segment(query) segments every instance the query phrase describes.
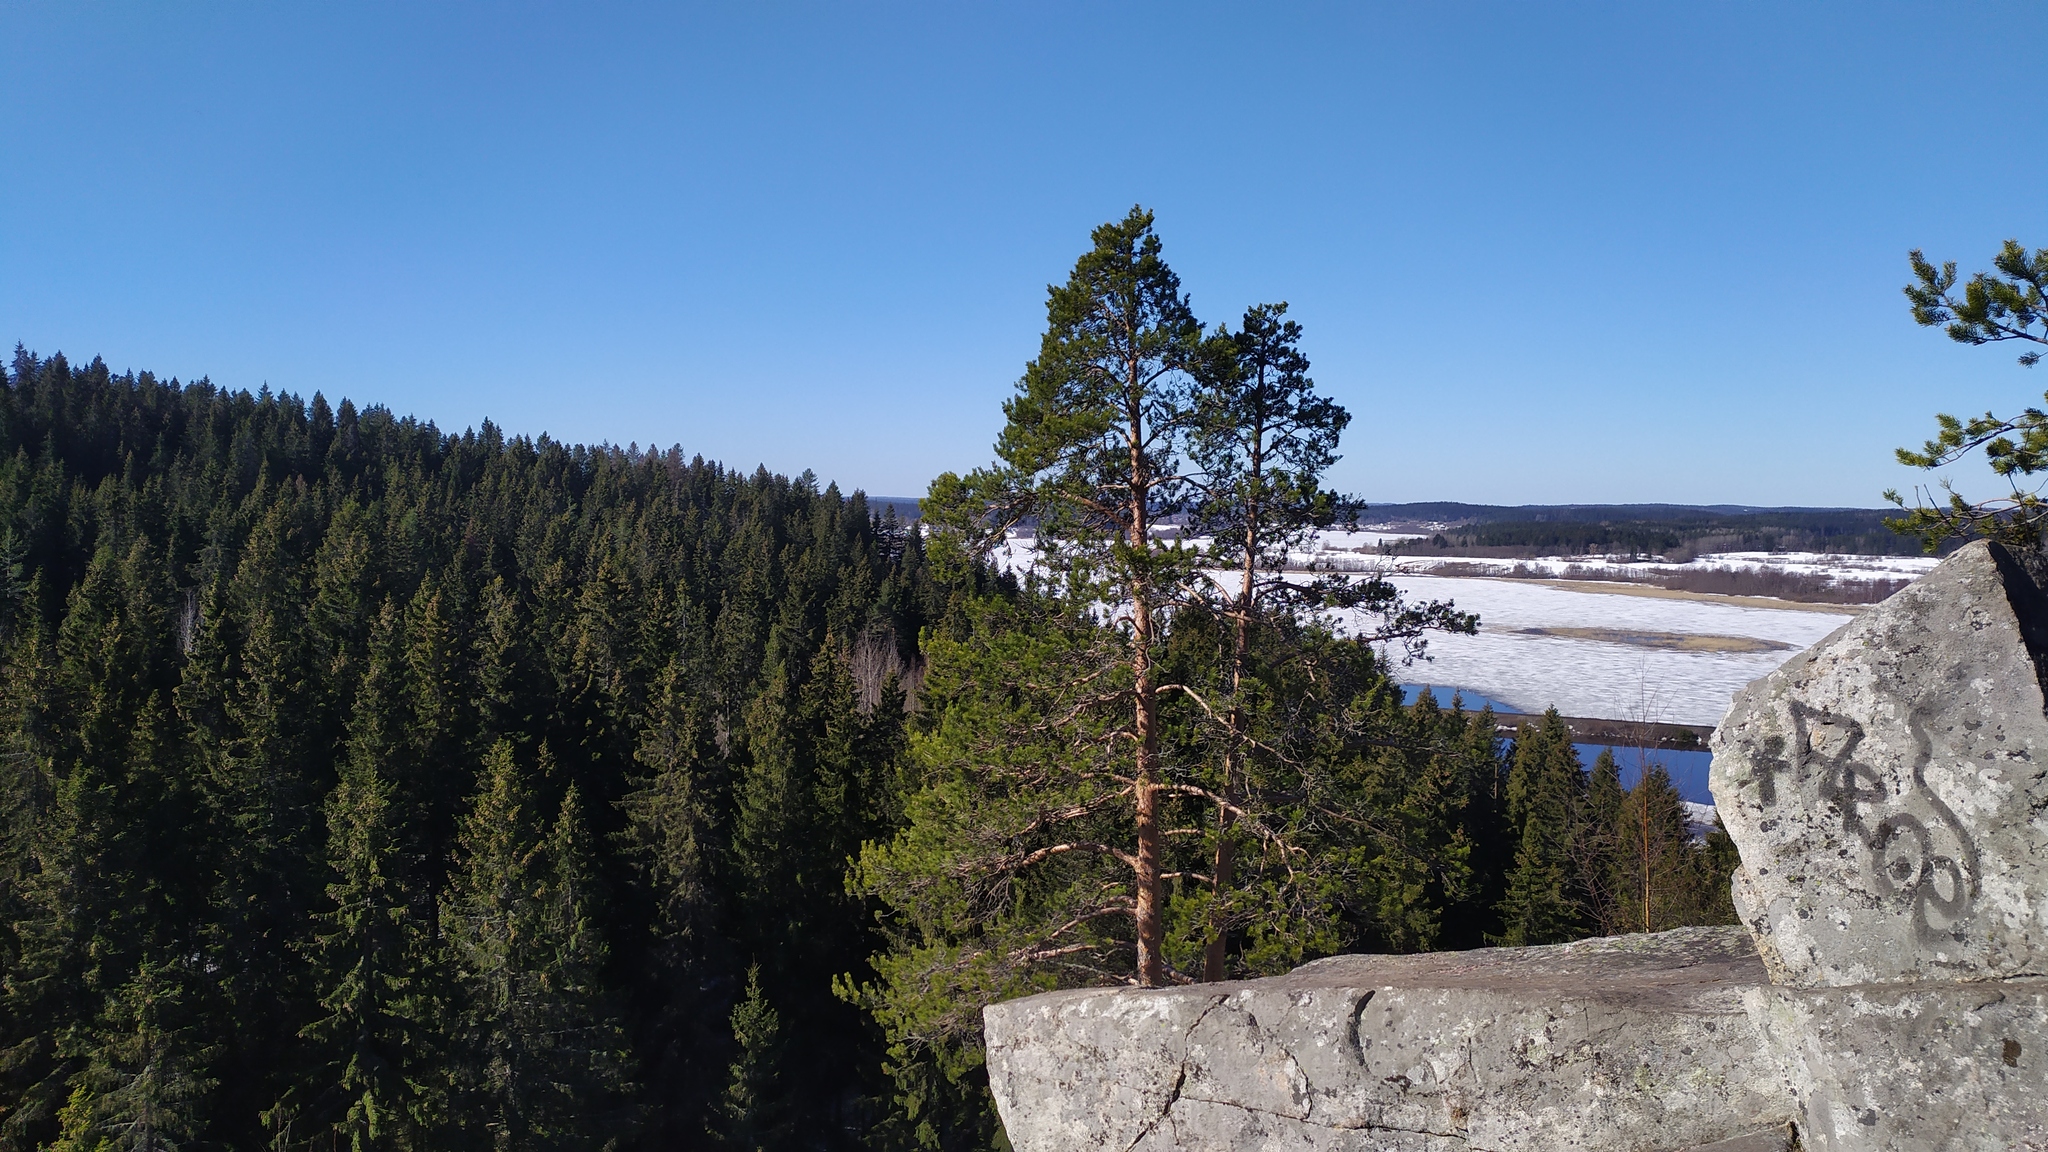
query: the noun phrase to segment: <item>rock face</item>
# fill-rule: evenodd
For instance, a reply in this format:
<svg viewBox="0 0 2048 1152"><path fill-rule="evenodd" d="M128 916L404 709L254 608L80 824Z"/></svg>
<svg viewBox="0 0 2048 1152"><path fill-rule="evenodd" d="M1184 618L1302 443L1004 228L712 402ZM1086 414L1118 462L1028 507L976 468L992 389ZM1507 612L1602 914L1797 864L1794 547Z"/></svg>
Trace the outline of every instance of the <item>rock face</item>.
<svg viewBox="0 0 2048 1152"><path fill-rule="evenodd" d="M2048 722L2039 672L2048 639L2048 601L2001 548L1981 542L1962 549L1925 577L1744 690L1715 734L1711 784L1724 823L1742 851L1736 903L1782 983L1836 985L2048 975Z"/></svg>
<svg viewBox="0 0 2048 1152"><path fill-rule="evenodd" d="M1744 928L1696 929L1548 947L1318 961L1277 979L1154 990L1108 989L1054 993L991 1006L985 1013L990 1079L1008 1135L1019 1152L1168 1149L1447 1152L1585 1149L1606 1152L1786 1152L1867 1152L1999 1149L2048 1152L2048 701L2048 599L2002 549L1979 543L1739 695L1715 737L1712 788L1743 861L1734 892Z"/></svg>
<svg viewBox="0 0 2048 1152"><path fill-rule="evenodd" d="M1745 1003L1778 1072L1782 1094L1802 1102L1798 1129L1806 1152L1922 1152L1926 1150L2048 1150L2048 981L2023 980L1948 984L1892 984L1845 988L1756 988L1745 991Z"/></svg>
<svg viewBox="0 0 2048 1152"><path fill-rule="evenodd" d="M1680 1149L1776 1129L1776 1152L1796 1107L1776 1076L1754 1074L1769 1061L1743 1004L1742 990L1765 979L1754 948L1741 928L1699 928L1555 946L1422 955L1335 957L1269 980L1157 990L1111 989L1054 993L992 1006L986 1014L991 1079L1007 1131L1017 1152L1070 1152L1077 1149L1399 1149L1403 1150Z"/></svg>

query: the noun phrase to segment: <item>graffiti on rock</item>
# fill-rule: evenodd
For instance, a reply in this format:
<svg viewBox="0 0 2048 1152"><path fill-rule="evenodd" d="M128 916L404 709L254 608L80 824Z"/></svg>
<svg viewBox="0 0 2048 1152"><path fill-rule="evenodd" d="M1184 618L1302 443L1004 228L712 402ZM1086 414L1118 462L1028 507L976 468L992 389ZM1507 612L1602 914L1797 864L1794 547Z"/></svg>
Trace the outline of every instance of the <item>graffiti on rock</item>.
<svg viewBox="0 0 2048 1152"><path fill-rule="evenodd" d="M1961 822L1927 785L1923 774L1933 755L1924 727L1917 716L1907 719L1915 747L1908 773L1890 780L1856 754L1866 735L1860 721L1793 702L1790 707L1794 735L1789 747L1781 735L1768 738L1755 762L1759 797L1765 805L1776 805L1780 777L1790 781L1813 781L1816 793L1838 813L1843 831L1867 848L1867 868L1875 894L1909 912L1920 937L1952 936L1969 914L1978 888L1978 852Z"/></svg>

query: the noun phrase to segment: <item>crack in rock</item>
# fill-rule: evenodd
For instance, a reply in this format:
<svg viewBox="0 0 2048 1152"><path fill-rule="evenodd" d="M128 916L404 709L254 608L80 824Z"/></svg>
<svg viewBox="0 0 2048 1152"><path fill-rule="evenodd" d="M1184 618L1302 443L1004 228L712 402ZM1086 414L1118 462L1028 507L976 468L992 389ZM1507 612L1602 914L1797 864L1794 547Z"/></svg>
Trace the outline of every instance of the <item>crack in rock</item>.
<svg viewBox="0 0 2048 1152"><path fill-rule="evenodd" d="M1262 1108L1240 1102L1188 1095L1178 1095L1175 1101L1184 1100L1264 1115L1329 1131L1382 1131L1434 1137L1459 1141L1475 1152L1488 1152L1480 1148L1472 1148L1467 1133L1443 1131L1367 1121L1351 1122L1323 1121Z"/></svg>
<svg viewBox="0 0 2048 1152"><path fill-rule="evenodd" d="M1123 1152L1131 1152L1148 1137L1169 1115L1173 1107L1180 1099L1187 1078L1189 1058L1188 1045L1194 1033L1213 1011L1224 1003L1227 997L1215 995L1184 1032L1181 1043L1181 1056L1175 1080L1166 1099L1155 1116L1147 1122L1125 1148Z"/></svg>

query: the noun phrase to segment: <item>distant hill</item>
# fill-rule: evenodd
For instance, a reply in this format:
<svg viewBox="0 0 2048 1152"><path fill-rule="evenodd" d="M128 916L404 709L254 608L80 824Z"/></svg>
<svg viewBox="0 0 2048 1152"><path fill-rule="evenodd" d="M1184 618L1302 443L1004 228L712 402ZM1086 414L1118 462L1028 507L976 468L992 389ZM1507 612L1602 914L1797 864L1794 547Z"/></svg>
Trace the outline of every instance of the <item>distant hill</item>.
<svg viewBox="0 0 2048 1152"><path fill-rule="evenodd" d="M870 495L866 498L870 509L878 514L886 508L893 509L899 521L913 521L919 518L919 497L883 496Z"/></svg>

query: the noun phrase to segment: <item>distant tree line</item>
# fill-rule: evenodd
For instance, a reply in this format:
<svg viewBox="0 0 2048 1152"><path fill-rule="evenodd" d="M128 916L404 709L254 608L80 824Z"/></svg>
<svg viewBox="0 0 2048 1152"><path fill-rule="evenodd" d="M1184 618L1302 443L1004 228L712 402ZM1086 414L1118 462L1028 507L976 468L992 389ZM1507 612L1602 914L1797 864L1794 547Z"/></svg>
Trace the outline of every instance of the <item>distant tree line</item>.
<svg viewBox="0 0 2048 1152"><path fill-rule="evenodd" d="M1146 218L1098 236L1013 407L1000 467L934 485L930 539L834 488L656 451L437 429L383 409L127 375L16 350L0 407L0 1149L990 1148L1000 1144L980 1062L979 1007L993 998L1062 985L1260 975L1333 951L1467 948L1728 918L1726 838L1695 839L1661 772L1624 791L1610 758L1585 770L1554 715L1504 742L1490 713L1402 702L1392 674L1403 645L1461 620L1450 606L1406 605L1375 583L1286 576L1273 556L1336 511L1318 482L1344 418L1314 393L1281 306L1252 309L1238 330L1206 331L1178 312ZM1144 345L1167 372L1137 379L1141 441L1157 415L1171 448L1134 465L1153 492L1132 501L1130 388L1086 305L1129 289L1145 294ZM1060 552L1018 575L979 551L1010 513L1039 517ZM1238 542L1202 558L1152 540L1143 517L1168 504ZM1141 600L1156 610L1142 639L1130 615Z"/></svg>
<svg viewBox="0 0 2048 1152"><path fill-rule="evenodd" d="M1518 509L1502 509L1500 518L1483 519L1430 533L1423 539L1398 545L1407 554L1458 554L1491 557L1610 555L1657 557L1682 562L1710 553L1740 551L1800 551L1863 555L1909 555L1920 549L1887 528L1886 513L1880 510L1778 510L1769 512L1721 514L1697 510L1675 510L1655 516L1623 516L1624 509L1557 509L1533 517Z"/></svg>

